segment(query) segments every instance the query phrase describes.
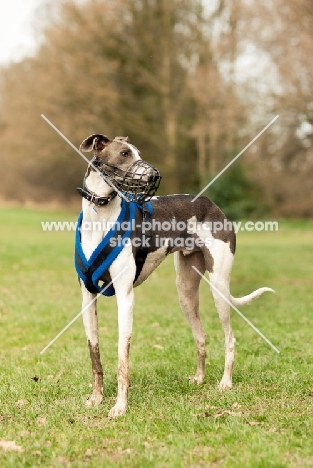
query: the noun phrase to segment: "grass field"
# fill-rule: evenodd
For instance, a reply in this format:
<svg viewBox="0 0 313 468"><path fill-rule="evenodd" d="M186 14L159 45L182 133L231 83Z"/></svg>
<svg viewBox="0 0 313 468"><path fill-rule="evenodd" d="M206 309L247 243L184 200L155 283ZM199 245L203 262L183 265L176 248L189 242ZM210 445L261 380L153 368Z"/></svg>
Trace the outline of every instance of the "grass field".
<svg viewBox="0 0 313 468"><path fill-rule="evenodd" d="M143 286L137 289L134 328L131 350L131 385L127 415L117 420L108 420L107 415L116 395L117 329L115 298L101 299L99 306L101 350L105 376L105 402L99 407L91 410L85 409L84 402L91 390L91 367L81 318L43 355L38 354L45 346L80 310L80 292L73 266L73 232L42 232L40 222L47 220L76 220L76 214L5 208L0 210L0 275L1 382L0 389L0 467L157 467L230 467L234 468L303 467L313 466L313 390L312 297L313 257L312 238L313 222L298 222L280 223L278 232L240 233L231 286L232 295L245 295L260 286L271 286L277 294L267 294L241 311L282 351L278 356L233 310L232 321L237 343L237 357L234 372L234 389L221 394L216 387L224 369L223 335L207 283L201 286L201 306L203 322L207 333L207 374L204 386L190 384L187 377L195 371L196 352L190 330L179 308L176 293L172 258L168 258Z"/></svg>

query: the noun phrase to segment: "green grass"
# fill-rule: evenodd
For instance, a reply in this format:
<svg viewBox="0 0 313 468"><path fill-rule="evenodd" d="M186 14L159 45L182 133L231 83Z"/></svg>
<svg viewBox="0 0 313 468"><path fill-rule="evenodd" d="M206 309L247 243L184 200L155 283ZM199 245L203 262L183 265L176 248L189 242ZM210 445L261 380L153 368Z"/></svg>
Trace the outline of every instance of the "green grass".
<svg viewBox="0 0 313 468"><path fill-rule="evenodd" d="M0 210L0 276L0 327L1 331L0 372L0 441L14 441L22 451L0 449L0 467L157 467L265 467L305 467L313 465L313 414L312 275L313 271L312 222L284 222L277 233L240 232L231 285L232 295L240 296L264 285L274 287L277 295L267 294L242 311L282 352L278 355L232 311L232 323L237 342L233 390L222 394L216 389L224 366L223 335L207 284L201 285L201 306L203 322L208 335L207 342L208 359L206 381L201 387L190 384L187 377L195 371L196 353L190 330L179 309L176 293L172 258L167 259L145 284L136 290L135 320L131 351L131 385L127 415L117 420L108 420L107 414L114 401L116 392L117 338L116 304L114 298L103 298L99 304L100 339L105 378L105 401L100 407L90 410L85 408L84 401L90 392L91 368L81 318L41 357L40 351L80 310L81 299L73 264L73 233L43 232L39 223L44 220L75 220L77 213L45 212L11 208Z"/></svg>

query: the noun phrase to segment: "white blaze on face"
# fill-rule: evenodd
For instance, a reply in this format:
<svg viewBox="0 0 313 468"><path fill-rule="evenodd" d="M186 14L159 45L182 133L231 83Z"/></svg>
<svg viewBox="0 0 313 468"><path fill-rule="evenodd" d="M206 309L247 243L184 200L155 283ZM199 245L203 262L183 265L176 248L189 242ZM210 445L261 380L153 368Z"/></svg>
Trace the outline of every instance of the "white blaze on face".
<svg viewBox="0 0 313 468"><path fill-rule="evenodd" d="M136 147L129 143L126 143L129 147L131 149L134 160L134 162L142 160L142 158L141 158L138 150ZM152 172L152 170L147 172L147 167L138 167L136 170L136 174L140 176L140 175L145 174L144 178L145 177L148 181L148 177Z"/></svg>
<svg viewBox="0 0 313 468"><path fill-rule="evenodd" d="M126 143L126 144L131 150L135 160L137 161L142 159L141 158L139 154L138 149L136 147L129 143Z"/></svg>

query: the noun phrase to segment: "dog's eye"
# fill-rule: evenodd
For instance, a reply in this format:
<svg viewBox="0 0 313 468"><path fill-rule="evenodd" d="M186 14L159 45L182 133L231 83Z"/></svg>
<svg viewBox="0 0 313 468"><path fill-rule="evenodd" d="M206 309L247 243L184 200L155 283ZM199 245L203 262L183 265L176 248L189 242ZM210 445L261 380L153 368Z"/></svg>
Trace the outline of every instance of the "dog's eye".
<svg viewBox="0 0 313 468"><path fill-rule="evenodd" d="M120 153L123 157L127 157L129 154L129 152L127 151L123 151Z"/></svg>

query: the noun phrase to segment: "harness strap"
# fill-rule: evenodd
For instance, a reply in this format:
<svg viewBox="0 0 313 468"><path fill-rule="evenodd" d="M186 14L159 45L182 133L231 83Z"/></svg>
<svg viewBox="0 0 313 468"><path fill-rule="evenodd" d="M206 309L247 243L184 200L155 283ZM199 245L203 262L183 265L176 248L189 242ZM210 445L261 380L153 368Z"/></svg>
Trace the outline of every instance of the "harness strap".
<svg viewBox="0 0 313 468"><path fill-rule="evenodd" d="M135 261L136 261L136 273L134 283L136 282L139 277L147 257L148 252L151 245L152 233L152 207L151 203L147 204L148 203L142 203L144 204L139 208L142 209L143 215L142 225L141 248L137 253Z"/></svg>
<svg viewBox="0 0 313 468"><path fill-rule="evenodd" d="M94 293L101 293L106 296L111 296L115 294L115 290L112 284L103 291L105 284L99 285L100 278L106 272L122 250L126 241L130 238L137 208L143 211L141 245L135 259L136 267L135 283L141 272L149 250L152 236L152 207L151 203L145 203L142 205L132 202L122 201L121 211L115 224L107 233L88 260L86 258L82 248L80 231L83 218L83 212L80 213L77 224L75 248L75 267L79 277L81 278L89 292Z"/></svg>
<svg viewBox="0 0 313 468"><path fill-rule="evenodd" d="M81 212L78 219L78 225L76 233L75 254L75 267L78 274L84 283L89 292L94 293L101 293L107 296L111 296L116 293L112 284L104 291L102 291L105 285L100 286L99 283L101 277L107 270L122 250L126 241L130 236L132 231L131 226L135 215L136 205L133 203L128 203L123 200L121 212L114 227L113 226L94 251L88 261L81 247L81 240L80 229L82 222L83 213Z"/></svg>

